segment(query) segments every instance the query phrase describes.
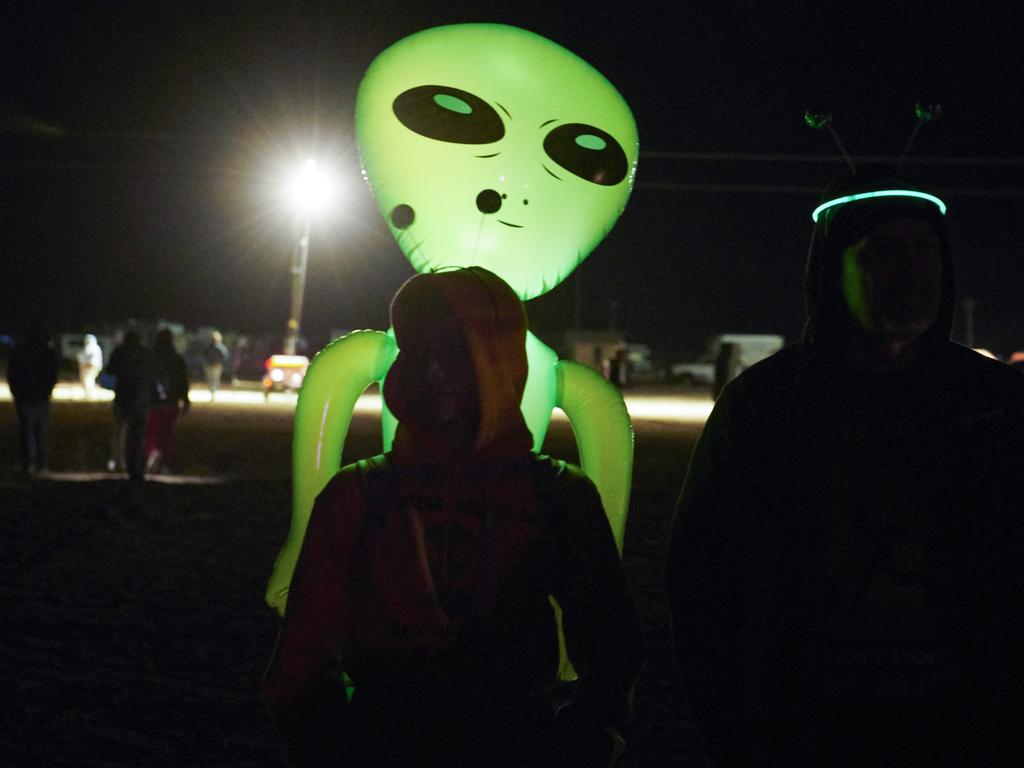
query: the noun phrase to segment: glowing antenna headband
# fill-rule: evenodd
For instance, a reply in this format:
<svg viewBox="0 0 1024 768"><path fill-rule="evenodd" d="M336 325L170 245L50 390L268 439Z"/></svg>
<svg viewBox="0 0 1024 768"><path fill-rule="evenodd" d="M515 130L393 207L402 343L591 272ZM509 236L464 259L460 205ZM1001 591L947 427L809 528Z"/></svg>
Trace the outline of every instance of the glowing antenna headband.
<svg viewBox="0 0 1024 768"><path fill-rule="evenodd" d="M941 199L933 195L915 190L892 189L872 191L842 196L827 201L819 205L812 213L812 221L817 222L820 214L829 209L852 202L868 199L884 197L905 197L921 199L933 203L939 210L941 214L945 215L947 207Z"/></svg>

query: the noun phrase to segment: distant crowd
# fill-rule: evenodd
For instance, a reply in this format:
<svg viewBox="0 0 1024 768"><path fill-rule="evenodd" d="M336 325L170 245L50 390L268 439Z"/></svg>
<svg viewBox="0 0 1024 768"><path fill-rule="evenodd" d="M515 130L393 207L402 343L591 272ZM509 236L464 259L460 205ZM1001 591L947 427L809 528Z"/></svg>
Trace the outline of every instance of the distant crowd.
<svg viewBox="0 0 1024 768"><path fill-rule="evenodd" d="M95 334L84 334L76 356L79 380L86 400L96 399L100 388L113 391L113 425L107 470L127 473L128 481L120 497L137 496L144 474L173 471L176 467L174 429L179 417L190 412L190 370L170 328L159 329L150 347L145 344L139 331L129 330L120 337L107 360ZM50 403L59 375L60 359L47 326L38 322L15 344L7 363L7 379L18 417L22 468L30 479L48 470ZM219 331L212 330L199 352L203 380L215 398L232 358Z"/></svg>

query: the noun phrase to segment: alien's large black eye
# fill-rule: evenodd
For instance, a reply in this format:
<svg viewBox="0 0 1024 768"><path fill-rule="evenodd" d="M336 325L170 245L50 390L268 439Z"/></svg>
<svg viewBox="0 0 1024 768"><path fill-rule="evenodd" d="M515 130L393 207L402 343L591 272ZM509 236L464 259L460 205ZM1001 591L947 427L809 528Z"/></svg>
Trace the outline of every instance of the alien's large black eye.
<svg viewBox="0 0 1024 768"><path fill-rule="evenodd" d="M393 111L401 123L411 130L426 137L442 141L464 144L485 144L500 140L505 132L503 123L497 112L480 98L468 92L447 86L427 85L410 89L399 95L393 103Z"/></svg>
<svg viewBox="0 0 1024 768"><path fill-rule="evenodd" d="M628 171L627 157L619 144L609 133L590 125L571 123L556 127L544 139L544 150L559 166L581 178L599 185L614 186L624 179Z"/></svg>

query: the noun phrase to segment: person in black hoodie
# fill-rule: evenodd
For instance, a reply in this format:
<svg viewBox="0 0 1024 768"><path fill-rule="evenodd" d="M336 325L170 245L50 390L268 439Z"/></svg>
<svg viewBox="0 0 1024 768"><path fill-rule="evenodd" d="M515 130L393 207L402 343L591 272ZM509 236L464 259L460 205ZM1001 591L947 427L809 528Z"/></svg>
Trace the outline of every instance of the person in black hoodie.
<svg viewBox="0 0 1024 768"><path fill-rule="evenodd" d="M151 350L143 345L139 333L131 329L125 334L123 343L114 350L104 371L115 378L114 391L114 411L118 437L129 482L122 488L122 492L138 500L144 477L146 459L144 451L144 442L149 410L155 398L157 371L156 358Z"/></svg>
<svg viewBox="0 0 1024 768"><path fill-rule="evenodd" d="M645 656L643 637L610 528L594 485L579 468L532 452L532 439L519 407L527 377L525 308L510 287L492 272L475 267L415 276L405 283L391 304L392 321L400 351L385 380L382 395L399 422L391 452L341 468L316 500L291 584L281 632L261 690L293 766L353 765L408 768L609 766L623 745L614 728L629 718L631 693ZM573 703L549 700L558 683L559 645L550 595L560 603L567 652L580 677ZM355 684L351 702L346 702L340 679L343 670Z"/></svg>
<svg viewBox="0 0 1024 768"><path fill-rule="evenodd" d="M23 340L14 347L8 364L7 377L19 422L22 466L28 476L33 477L47 468L50 412L50 399L58 377L58 357L52 345L49 332L43 324L34 324Z"/></svg>
<svg viewBox="0 0 1024 768"><path fill-rule="evenodd" d="M866 169L835 179L818 209L805 278L807 322L803 339L736 377L717 402L694 452L674 520L665 566L676 656L707 751L715 765L945 766L1024 764L1020 729L1024 722L1024 570L1019 559L1024 551L1024 378L1012 368L950 341L955 277L941 202L885 170Z"/></svg>

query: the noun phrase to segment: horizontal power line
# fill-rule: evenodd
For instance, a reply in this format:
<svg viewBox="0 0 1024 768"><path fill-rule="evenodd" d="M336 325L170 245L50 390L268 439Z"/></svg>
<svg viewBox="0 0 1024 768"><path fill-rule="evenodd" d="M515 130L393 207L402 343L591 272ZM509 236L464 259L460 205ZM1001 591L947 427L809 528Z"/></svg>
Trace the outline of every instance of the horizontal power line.
<svg viewBox="0 0 1024 768"><path fill-rule="evenodd" d="M239 142L239 136L231 134L138 131L86 128L67 128L39 123L27 124L0 120L0 134L18 135L39 139L87 139L119 142L130 141L149 143L215 144ZM659 150L640 150L640 160L671 160L705 162L798 163L845 165L846 159L840 154L759 153L741 152ZM943 157L931 156L855 155L850 158L855 164L864 163L895 165L971 166L1008 167L1024 166L1024 157L1012 156Z"/></svg>
<svg viewBox="0 0 1024 768"><path fill-rule="evenodd" d="M30 168L41 170L61 172L92 171L132 174L147 173L152 176L199 177L205 178L225 173L225 169L214 166L205 166L198 168L181 164L175 165L166 161L161 164L139 162L58 162L50 160L32 163L21 163L0 157L0 168ZM742 193L804 196L816 198L823 192L822 186L790 185L767 185L743 183L683 182L671 181L640 181L636 182L635 189L639 191L711 193ZM1024 189L1000 189L935 187L934 192L950 197L993 198L1024 198Z"/></svg>
<svg viewBox="0 0 1024 768"><path fill-rule="evenodd" d="M836 165L845 165L846 159L841 155L833 154L810 155L790 153L762 153L714 152L660 150L641 150L639 159L710 162L783 163L824 163ZM1024 157L919 157L909 156L904 158L888 155L859 155L850 157L854 164L883 164L896 166L902 163L908 165L1001 166L1024 166Z"/></svg>
<svg viewBox="0 0 1024 768"><path fill-rule="evenodd" d="M640 181L636 183L637 190L662 191L744 193L799 195L819 196L822 192L822 187L791 185L769 185L717 183L690 183L678 182ZM936 188L935 192L954 197L1007 198L1024 197L1024 189L1008 189L950 188Z"/></svg>

